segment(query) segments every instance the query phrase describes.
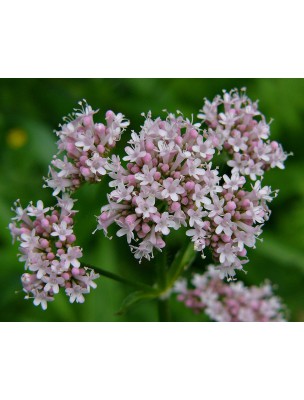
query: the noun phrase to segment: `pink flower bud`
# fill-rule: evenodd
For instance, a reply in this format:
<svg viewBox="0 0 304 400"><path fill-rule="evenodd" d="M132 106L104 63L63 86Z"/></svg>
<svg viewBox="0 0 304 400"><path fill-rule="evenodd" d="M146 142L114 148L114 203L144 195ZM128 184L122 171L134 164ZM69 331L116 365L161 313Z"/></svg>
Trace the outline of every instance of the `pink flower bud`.
<svg viewBox="0 0 304 400"><path fill-rule="evenodd" d="M50 252L47 254L47 259L51 261L55 258L55 257L54 253Z"/></svg>
<svg viewBox="0 0 304 400"><path fill-rule="evenodd" d="M91 173L90 169L85 167L80 167L80 171L81 173L84 177L88 177Z"/></svg>
<svg viewBox="0 0 304 400"><path fill-rule="evenodd" d="M174 202L170 205L172 206L170 207L172 212L174 212L178 211L181 207L180 203L176 202Z"/></svg>
<svg viewBox="0 0 304 400"><path fill-rule="evenodd" d="M73 234L68 236L67 237L67 242L70 244L74 242L75 242L76 238L77 237Z"/></svg>
<svg viewBox="0 0 304 400"><path fill-rule="evenodd" d="M41 221L41 226L44 228L48 228L49 226L49 220L45 218L44 217Z"/></svg>
<svg viewBox="0 0 304 400"><path fill-rule="evenodd" d="M192 181L188 181L184 186L184 188L188 191L192 191L194 189L195 185L196 184Z"/></svg>
<svg viewBox="0 0 304 400"><path fill-rule="evenodd" d="M236 209L236 203L233 201L228 201L227 205L225 207L225 211L232 211Z"/></svg>
<svg viewBox="0 0 304 400"><path fill-rule="evenodd" d="M152 157L150 153L146 153L146 154L142 159L146 165L147 164L152 160Z"/></svg>
<svg viewBox="0 0 304 400"><path fill-rule="evenodd" d="M77 268L73 267L71 271L72 273L72 275L76 276L80 275L80 270Z"/></svg>
<svg viewBox="0 0 304 400"><path fill-rule="evenodd" d="M87 115L85 116L84 116L82 120L83 124L85 127L89 127L93 122L92 116L88 115Z"/></svg>
<svg viewBox="0 0 304 400"><path fill-rule="evenodd" d="M194 139L197 138L198 134L198 132L196 130L192 129L189 131L189 134L190 138Z"/></svg>
<svg viewBox="0 0 304 400"><path fill-rule="evenodd" d="M155 147L152 141L147 141L145 145L145 147L146 151L150 152L150 151L154 150Z"/></svg>
<svg viewBox="0 0 304 400"><path fill-rule="evenodd" d="M149 231L150 233L151 228L150 227L147 223L143 223L142 226L142 232L146 235Z"/></svg>
<svg viewBox="0 0 304 400"><path fill-rule="evenodd" d="M49 241L45 239L40 239L40 244L43 248L47 248L49 245Z"/></svg>
<svg viewBox="0 0 304 400"><path fill-rule="evenodd" d="M161 169L163 172L167 172L170 168L168 164L163 164L161 168Z"/></svg>
<svg viewBox="0 0 304 400"><path fill-rule="evenodd" d="M97 151L101 154L103 154L105 151L105 147L101 144L100 143L97 147Z"/></svg>

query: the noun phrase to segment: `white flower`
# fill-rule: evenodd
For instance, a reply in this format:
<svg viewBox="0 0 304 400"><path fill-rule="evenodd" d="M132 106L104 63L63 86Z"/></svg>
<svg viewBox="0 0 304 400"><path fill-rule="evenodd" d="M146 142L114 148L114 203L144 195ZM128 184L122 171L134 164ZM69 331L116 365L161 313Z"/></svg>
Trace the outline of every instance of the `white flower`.
<svg viewBox="0 0 304 400"><path fill-rule="evenodd" d="M49 296L46 292L42 291L40 292L37 290L33 290L34 298L33 304L36 306L41 305L42 309L45 310L47 309L47 302L49 301L53 301L54 299L53 297Z"/></svg>
<svg viewBox="0 0 304 400"><path fill-rule="evenodd" d="M142 214L143 216L143 218L149 218L151 214L155 214L157 212L157 208L154 206L155 202L155 198L153 197L149 197L146 199L141 198L143 197L138 196L136 200L138 207L135 208L135 212L140 215Z"/></svg>
<svg viewBox="0 0 304 400"><path fill-rule="evenodd" d="M85 288L79 285L78 285L74 282L73 281L73 286L70 288L66 288L65 293L70 297L69 301L71 302L69 303L74 303L75 301L78 303L84 303L85 299L83 295L89 293L89 290L86 286Z"/></svg>
<svg viewBox="0 0 304 400"><path fill-rule="evenodd" d="M83 151L95 150L94 141L94 132L90 130L86 130L84 134L80 134L78 138L78 141L75 142L75 146L80 147L78 148L83 148Z"/></svg>
<svg viewBox="0 0 304 400"><path fill-rule="evenodd" d="M59 225L55 223L54 222L52 226L54 230L51 234L51 236L59 236L60 241L65 241L67 236L73 234L73 230L67 228L67 224L66 221L62 221Z"/></svg>
<svg viewBox="0 0 304 400"><path fill-rule="evenodd" d="M101 175L105 175L106 173L105 165L107 162L107 160L99 155L96 151L91 158L86 161L87 166L89 167L92 173L96 175L97 173Z"/></svg>
<svg viewBox="0 0 304 400"><path fill-rule="evenodd" d="M190 218L189 221L189 226L192 227L196 224L200 226L203 226L204 223L203 218L204 217L208 214L204 210L203 212L201 207L199 207L199 208L195 210L193 209L189 209L187 212Z"/></svg>
<svg viewBox="0 0 304 400"><path fill-rule="evenodd" d="M144 185L153 184L154 180L154 175L156 171L156 168L149 169L148 165L144 165L142 169L142 173L137 173L135 174L135 178L140 181L140 185Z"/></svg>
<svg viewBox="0 0 304 400"><path fill-rule="evenodd" d="M126 235L128 244L129 243L131 243L131 240L134 239L134 235L133 231L136 225L136 223L131 224L124 221L116 220L115 221L121 228L121 229L117 231L116 235L119 237Z"/></svg>
<svg viewBox="0 0 304 400"><path fill-rule="evenodd" d="M239 174L237 173L233 173L230 179L227 175L223 175L223 178L226 183L222 186L226 189L231 189L232 191L236 191L245 184L246 181L244 176L239 176Z"/></svg>
<svg viewBox="0 0 304 400"><path fill-rule="evenodd" d="M134 147L127 146L125 149L125 152L129 155L122 158L125 161L135 162L146 155L146 151L141 150L140 148L140 144L138 143L136 143Z"/></svg>
<svg viewBox="0 0 304 400"><path fill-rule="evenodd" d="M160 219L159 216L156 220L157 223L155 227L155 232L160 232L164 235L168 235L170 232L170 227L177 229L177 225L172 219L168 212L163 212Z"/></svg>
<svg viewBox="0 0 304 400"><path fill-rule="evenodd" d="M173 178L168 178L163 181L163 185L164 189L161 194L164 199L170 197L172 201L176 202L179 198L178 194L182 194L186 191L185 190L184 188L180 186L180 180L177 179L173 180Z"/></svg>
<svg viewBox="0 0 304 400"><path fill-rule="evenodd" d="M48 207L44 208L44 205L42 201L40 199L37 203L36 208L31 202L30 207L29 205L27 209L28 211L28 215L31 216L39 217L43 216L46 212L48 212L50 208Z"/></svg>
<svg viewBox="0 0 304 400"><path fill-rule="evenodd" d="M201 203L206 204L211 204L211 200L207 197L205 196L209 193L208 188L206 188L200 185L201 184L196 184L195 187L195 192L193 195L193 200L194 200L197 207L200 207Z"/></svg>
<svg viewBox="0 0 304 400"><path fill-rule="evenodd" d="M213 149L211 141L207 139L204 142L202 136L198 136L197 141L197 145L195 145L192 147L193 151L199 153L202 158L205 159L209 157L207 156L212 156L215 152L214 147Z"/></svg>
<svg viewBox="0 0 304 400"><path fill-rule="evenodd" d="M65 280L61 277L55 274L50 274L52 275L45 275L42 277L42 281L46 284L44 288L44 291L47 292L51 290L52 290L54 294L60 293L59 292L59 286L61 286L64 284Z"/></svg>
<svg viewBox="0 0 304 400"><path fill-rule="evenodd" d="M118 183L118 187L116 190L112 191L110 197L119 203L120 202L123 200L130 201L131 199L131 194L134 188L134 186L129 186L127 189L123 183Z"/></svg>
<svg viewBox="0 0 304 400"><path fill-rule="evenodd" d="M80 267L80 263L78 259L82 257L82 252L79 246L73 246L75 247L70 247L67 249L67 253L65 253L60 256L60 260L62 261L63 267L63 268L67 269L70 267L70 263L73 267L78 268Z"/></svg>

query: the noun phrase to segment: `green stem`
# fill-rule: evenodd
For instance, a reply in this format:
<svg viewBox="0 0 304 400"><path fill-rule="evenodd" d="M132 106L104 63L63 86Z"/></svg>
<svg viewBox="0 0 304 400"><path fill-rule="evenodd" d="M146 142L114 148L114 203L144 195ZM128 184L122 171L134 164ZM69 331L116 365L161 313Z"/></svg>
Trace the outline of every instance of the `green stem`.
<svg viewBox="0 0 304 400"><path fill-rule="evenodd" d="M101 275L116 281L132 286L145 291L149 291L150 292L154 290L151 286L138 282L132 281L128 279L103 269L100 267L98 267L84 263L81 263L82 267L87 267L92 269L99 273Z"/></svg>
<svg viewBox="0 0 304 400"><path fill-rule="evenodd" d="M165 247L157 258L156 263L158 288L161 292L166 290L167 286L168 277L167 276L168 271L167 258L167 252ZM170 317L169 300L167 299L158 298L158 313L160 322L166 322L170 321Z"/></svg>
<svg viewBox="0 0 304 400"><path fill-rule="evenodd" d="M159 321L162 322L169 322L171 318L170 317L170 311L169 304L169 300L167 299L161 300L163 299L158 299L158 311Z"/></svg>
<svg viewBox="0 0 304 400"><path fill-rule="evenodd" d="M167 286L168 288L172 287L175 282L184 271L187 268L192 264L195 259L197 255L197 251L194 250L194 246L192 242L188 243L186 242L179 252L177 254L171 265L169 270L167 282Z"/></svg>

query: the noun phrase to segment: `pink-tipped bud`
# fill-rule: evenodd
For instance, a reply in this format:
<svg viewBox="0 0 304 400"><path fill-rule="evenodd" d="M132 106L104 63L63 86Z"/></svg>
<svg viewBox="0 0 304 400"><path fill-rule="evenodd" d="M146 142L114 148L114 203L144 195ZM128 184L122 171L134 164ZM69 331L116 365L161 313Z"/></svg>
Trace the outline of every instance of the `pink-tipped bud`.
<svg viewBox="0 0 304 400"><path fill-rule="evenodd" d="M224 194L226 195L224 196L226 201L229 201L235 196L231 193L226 193L228 194Z"/></svg>
<svg viewBox="0 0 304 400"><path fill-rule="evenodd" d="M47 259L50 261L54 260L55 256L54 253L50 252L47 254Z"/></svg>
<svg viewBox="0 0 304 400"><path fill-rule="evenodd" d="M81 173L84 177L88 177L91 173L90 169L85 167L80 167L80 171Z"/></svg>
<svg viewBox="0 0 304 400"><path fill-rule="evenodd" d="M242 204L243 209L244 208L246 208L250 207L251 202L250 201L249 199L244 199L241 204Z"/></svg>
<svg viewBox="0 0 304 400"><path fill-rule="evenodd" d="M64 249L60 248L61 249L57 250L57 255L61 256L61 255L65 254L65 253Z"/></svg>
<svg viewBox="0 0 304 400"><path fill-rule="evenodd" d="M82 155L79 159L80 163L84 166L86 165L86 161L88 160L88 157L83 155L83 157Z"/></svg>
<svg viewBox="0 0 304 400"><path fill-rule="evenodd" d="M157 182L161 177L161 173L158 171L156 171L153 177L154 177L154 178Z"/></svg>
<svg viewBox="0 0 304 400"><path fill-rule="evenodd" d="M174 141L175 141L176 144L181 145L183 141L183 138L181 136L177 136Z"/></svg>
<svg viewBox="0 0 304 400"><path fill-rule="evenodd" d="M132 215L128 215L125 219L125 221L126 223L131 225L132 224L136 221L137 217L136 214L130 214Z"/></svg>
<svg viewBox="0 0 304 400"><path fill-rule="evenodd" d="M178 171L176 171L176 173L175 171L173 175L175 179L179 179L181 175L182 174Z"/></svg>
<svg viewBox="0 0 304 400"><path fill-rule="evenodd" d="M45 248L49 247L49 241L45 239L40 239L40 243L41 247Z"/></svg>
<svg viewBox="0 0 304 400"><path fill-rule="evenodd" d="M67 237L67 242L70 244L74 242L75 242L76 238L77 237L73 234L68 236Z"/></svg>
<svg viewBox="0 0 304 400"><path fill-rule="evenodd" d="M73 267L71 271L72 273L72 275L77 276L81 275L80 274L80 270L77 268Z"/></svg>
<svg viewBox="0 0 304 400"><path fill-rule="evenodd" d="M105 118L108 122L112 122L114 120L115 116L114 112L112 110L108 110L106 113Z"/></svg>
<svg viewBox="0 0 304 400"><path fill-rule="evenodd" d="M242 251L238 252L238 255L242 257L245 257L247 253L247 249L246 251L245 247Z"/></svg>
<svg viewBox="0 0 304 400"><path fill-rule="evenodd" d="M48 228L49 226L49 220L45 218L44 217L41 221L41 226L44 228Z"/></svg>
<svg viewBox="0 0 304 400"><path fill-rule="evenodd" d="M194 189L195 185L196 184L192 181L188 181L184 186L184 188L188 191L192 191Z"/></svg>
<svg viewBox="0 0 304 400"><path fill-rule="evenodd" d="M230 242L231 238L231 237L225 234L224 234L222 235L221 236L221 240L225 243L226 243Z"/></svg>
<svg viewBox="0 0 304 400"><path fill-rule="evenodd" d="M232 211L236 209L236 203L233 201L228 201L227 205L225 207L225 211Z"/></svg>
<svg viewBox="0 0 304 400"><path fill-rule="evenodd" d="M135 175L131 174L127 176L129 184L129 185L134 186L136 185L136 180Z"/></svg>
<svg viewBox="0 0 304 400"><path fill-rule="evenodd" d="M95 124L94 128L96 133L100 136L100 135L104 135L105 133L105 128L104 124L100 123L96 123L98 124Z"/></svg>
<svg viewBox="0 0 304 400"><path fill-rule="evenodd" d="M62 242L58 241L55 243L55 245L58 249L62 248Z"/></svg>
<svg viewBox="0 0 304 400"><path fill-rule="evenodd" d="M152 141L147 141L145 147L145 149L149 152L153 150L154 150L155 147Z"/></svg>
<svg viewBox="0 0 304 400"><path fill-rule="evenodd" d="M69 280L71 276L70 275L68 272L65 272L61 274L62 278L66 280Z"/></svg>
<svg viewBox="0 0 304 400"><path fill-rule="evenodd" d="M147 164L152 160L152 158L151 154L147 153L146 154L142 159L146 165Z"/></svg>
<svg viewBox="0 0 304 400"><path fill-rule="evenodd" d="M180 203L176 202L174 202L170 205L172 206L170 207L172 212L174 212L178 211L181 207Z"/></svg>
<svg viewBox="0 0 304 400"><path fill-rule="evenodd" d="M278 142L274 141L272 141L271 144L271 148L274 150L278 149L279 145Z"/></svg>
<svg viewBox="0 0 304 400"><path fill-rule="evenodd" d="M140 170L139 166L138 165L134 165L131 169L131 172L134 174L138 173Z"/></svg>
<svg viewBox="0 0 304 400"><path fill-rule="evenodd" d="M58 221L58 217L57 216L53 214L50 218L50 222L53 223L59 222Z"/></svg>
<svg viewBox="0 0 304 400"><path fill-rule="evenodd" d="M93 122L92 116L88 115L87 115L85 116L84 116L82 120L83 124L85 127L89 127Z"/></svg>
<svg viewBox="0 0 304 400"><path fill-rule="evenodd" d="M107 212L103 212L99 217L99 220L103 222L107 221L108 219L108 214Z"/></svg>
<svg viewBox="0 0 304 400"><path fill-rule="evenodd" d="M197 138L198 134L198 132L196 130L192 129L189 131L189 134L190 138L194 139Z"/></svg>
<svg viewBox="0 0 304 400"><path fill-rule="evenodd" d="M145 235L150 232L151 228L150 227L147 223L143 223L142 226L142 231Z"/></svg>
<svg viewBox="0 0 304 400"><path fill-rule="evenodd" d="M167 172L170 168L168 164L163 164L161 168L161 169L163 172Z"/></svg>
<svg viewBox="0 0 304 400"><path fill-rule="evenodd" d="M97 147L97 151L101 154L103 154L105 151L105 147L101 144L100 143Z"/></svg>

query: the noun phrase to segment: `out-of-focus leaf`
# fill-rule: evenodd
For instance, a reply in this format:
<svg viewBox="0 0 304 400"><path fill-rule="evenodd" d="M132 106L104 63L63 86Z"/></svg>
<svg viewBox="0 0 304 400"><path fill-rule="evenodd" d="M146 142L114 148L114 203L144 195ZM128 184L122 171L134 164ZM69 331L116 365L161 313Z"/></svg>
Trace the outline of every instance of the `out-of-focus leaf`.
<svg viewBox="0 0 304 400"><path fill-rule="evenodd" d="M299 268L304 274L304 253L290 246L285 244L283 240L278 239L268 234L263 234L263 244L258 245L256 251L262 255L272 260L285 267L293 266Z"/></svg>
<svg viewBox="0 0 304 400"><path fill-rule="evenodd" d="M140 302L154 299L158 297L157 293L153 292L149 292L138 291L134 292L133 292L126 297L123 301L120 310L115 314L119 315L123 314L131 308L129 307L131 307Z"/></svg>

